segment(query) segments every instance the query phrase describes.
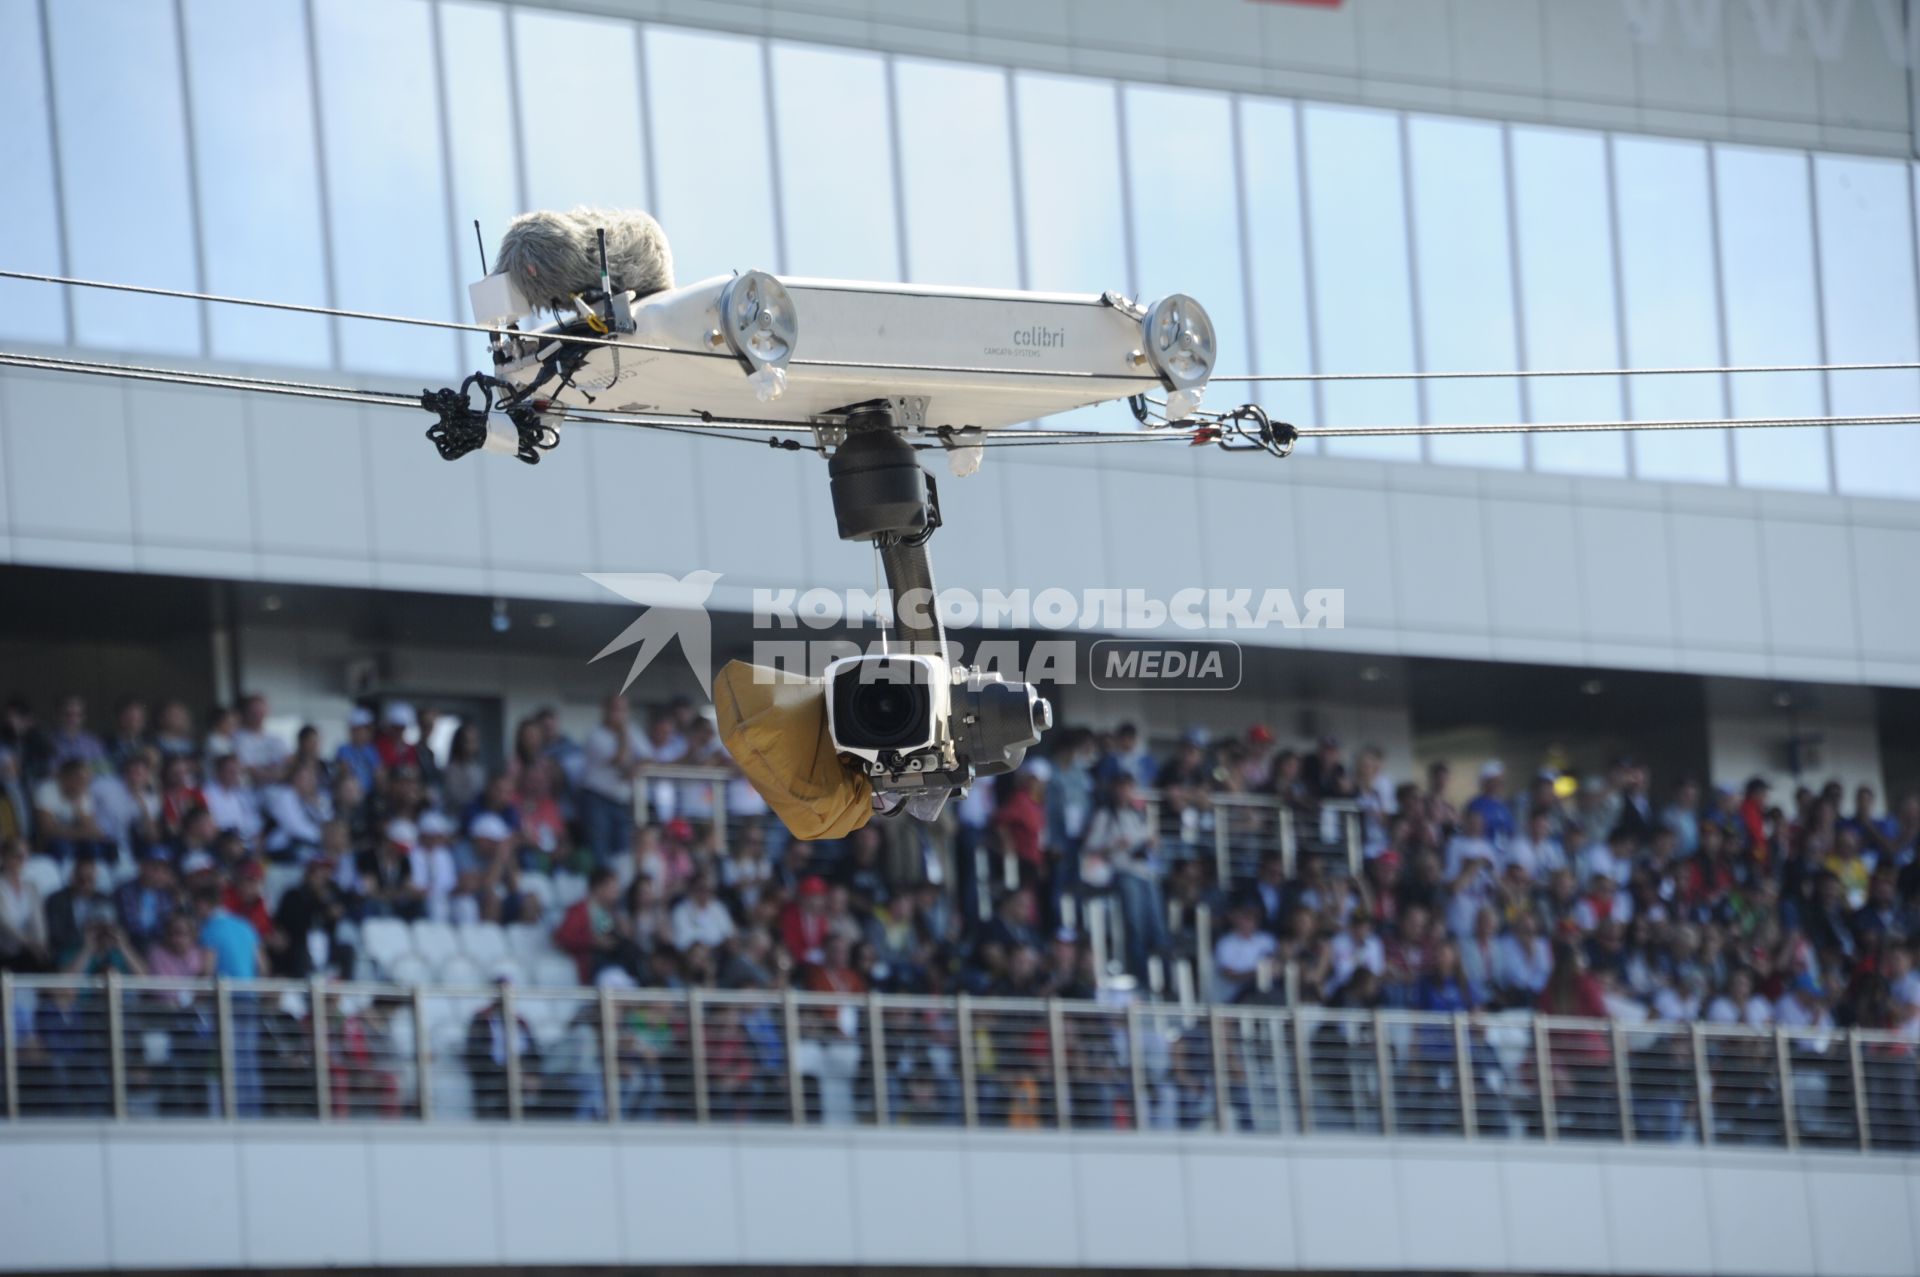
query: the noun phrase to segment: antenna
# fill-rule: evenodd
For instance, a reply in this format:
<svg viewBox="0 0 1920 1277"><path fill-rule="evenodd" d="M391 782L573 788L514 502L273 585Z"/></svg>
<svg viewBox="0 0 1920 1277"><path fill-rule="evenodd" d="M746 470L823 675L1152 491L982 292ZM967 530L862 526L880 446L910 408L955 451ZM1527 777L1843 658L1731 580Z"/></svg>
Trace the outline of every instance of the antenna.
<svg viewBox="0 0 1920 1277"><path fill-rule="evenodd" d="M487 268L484 241L481 230L480 221L476 218L473 222L473 226L482 269L482 275L484 276L490 273Z"/></svg>
<svg viewBox="0 0 1920 1277"><path fill-rule="evenodd" d="M636 322L625 292L616 294L612 286L607 245L607 231L602 227L596 229L600 276L600 287L614 331L630 334L636 330Z"/></svg>

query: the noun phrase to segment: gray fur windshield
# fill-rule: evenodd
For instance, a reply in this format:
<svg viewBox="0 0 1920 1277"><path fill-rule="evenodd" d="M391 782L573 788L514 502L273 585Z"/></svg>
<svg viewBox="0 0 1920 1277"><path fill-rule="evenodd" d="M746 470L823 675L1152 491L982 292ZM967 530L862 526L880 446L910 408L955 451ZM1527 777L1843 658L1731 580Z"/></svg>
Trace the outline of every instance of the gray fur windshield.
<svg viewBox="0 0 1920 1277"><path fill-rule="evenodd" d="M599 288L600 276L597 231L605 229L609 271L614 289L643 296L673 287L672 257L666 238L655 218L640 210L611 210L579 207L567 212L537 211L524 214L512 220L499 244L495 273L508 275L523 295L536 306L553 311L570 310L572 296Z"/></svg>

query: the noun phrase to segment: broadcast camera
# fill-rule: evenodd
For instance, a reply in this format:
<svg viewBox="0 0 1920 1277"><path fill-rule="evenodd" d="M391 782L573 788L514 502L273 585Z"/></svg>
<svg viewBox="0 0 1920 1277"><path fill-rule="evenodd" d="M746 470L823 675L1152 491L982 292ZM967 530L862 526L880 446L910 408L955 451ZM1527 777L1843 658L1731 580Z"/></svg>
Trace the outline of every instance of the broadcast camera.
<svg viewBox="0 0 1920 1277"><path fill-rule="evenodd" d="M825 670L828 731L833 747L847 764L862 771L885 804L891 796L932 800L913 804L920 812L977 779L1014 770L1052 722L1051 704L1031 685L949 663L925 544L940 523L937 486L920 465L912 446L893 428L888 404L874 403L848 415L848 432L827 465L839 537L875 543L889 584L890 634L903 650L843 658Z"/></svg>
<svg viewBox="0 0 1920 1277"><path fill-rule="evenodd" d="M1008 683L999 675L952 667L944 660L931 656L878 654L844 658L831 664L826 671L829 734L836 750L862 769L878 791L904 791L963 788L974 779L1013 771L1052 723L1051 705L1030 683Z"/></svg>

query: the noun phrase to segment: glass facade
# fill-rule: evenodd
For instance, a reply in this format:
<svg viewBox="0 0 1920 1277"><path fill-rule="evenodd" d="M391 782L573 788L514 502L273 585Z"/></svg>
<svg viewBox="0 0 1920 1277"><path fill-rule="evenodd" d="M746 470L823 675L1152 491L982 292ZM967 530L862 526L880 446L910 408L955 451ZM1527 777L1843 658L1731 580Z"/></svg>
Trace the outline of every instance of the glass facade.
<svg viewBox="0 0 1920 1277"><path fill-rule="evenodd" d="M1510 224L1506 195L1504 139L1500 126L1487 122L1423 116L1408 120L1405 138L1413 241L1414 285L1422 367L1436 372L1520 368ZM1436 380L1425 383L1425 418L1434 422L1520 421L1525 407L1518 378L1480 380ZM1525 465L1525 439L1517 435L1434 436L1428 442L1431 461L1515 469Z"/></svg>
<svg viewBox="0 0 1920 1277"><path fill-rule="evenodd" d="M202 279L180 51L173 6L166 0L80 0L76 3L42 6L41 17L48 23L46 51L51 74L50 110L59 125L52 134L62 196L68 274L156 287L198 289ZM203 316L193 303L83 289L70 299L76 344L177 355L204 354Z"/></svg>
<svg viewBox="0 0 1920 1277"><path fill-rule="evenodd" d="M780 43L771 50L771 88L783 233L782 269L796 275L848 279L898 278L903 269L893 195L896 177L886 61L876 54Z"/></svg>
<svg viewBox="0 0 1920 1277"><path fill-rule="evenodd" d="M1916 327L1912 165L1855 157L1817 156L1813 164L1814 199L1818 230L1815 244L1822 266L1822 310L1829 357L1840 362L1910 362L1920 358L1920 334ZM1883 496L1920 497L1920 431L1900 426L1858 426L1833 432L1834 477L1840 490ZM1913 411L1920 405L1920 372L1876 371L1835 376L1830 390L1833 412L1869 415Z"/></svg>
<svg viewBox="0 0 1920 1277"><path fill-rule="evenodd" d="M1515 221L1514 243L1524 357L1522 366L1531 369L1608 368L1622 366L1606 137L1601 134L1518 126L1509 131L1511 194ZM1621 379L1612 377L1537 378L1527 383L1529 421L1619 421L1625 409ZM1529 437L1535 468L1551 472L1611 476L1628 474L1627 442L1624 434L1542 434Z"/></svg>
<svg viewBox="0 0 1920 1277"><path fill-rule="evenodd" d="M10 37L0 41L0 110L11 126L0 130L0 169L11 176L0 185L0 227L6 227L8 254L25 271L57 274L63 267L64 246L44 70L45 38L35 0L0 0L0 26ZM37 285L0 280L0 337L55 343L65 342L68 334L64 302Z"/></svg>
<svg viewBox="0 0 1920 1277"><path fill-rule="evenodd" d="M1308 105L1302 108L1309 262L1315 278L1313 318L1318 336L1322 372L1357 373L1411 369L1417 366L1400 120L1390 112L1360 108ZM1420 385L1409 381L1330 382L1323 388L1324 421L1352 425L1386 425L1419 420ZM1422 442L1415 437L1330 439L1324 445L1333 454L1393 460L1419 460Z"/></svg>
<svg viewBox="0 0 1920 1277"><path fill-rule="evenodd" d="M300 9L241 0L184 0L182 34L192 98L191 140L205 256L205 283L209 292L297 300L327 295L329 253L321 192L306 27ZM217 306L207 308L210 353L218 358L270 364L320 365L333 357L327 318ZM245 59L230 56L237 43L250 50Z"/></svg>
<svg viewBox="0 0 1920 1277"><path fill-rule="evenodd" d="M465 319L465 283L477 275L472 221L491 239L519 208L600 203L648 206L669 230L682 280L756 266L799 274L1076 291L1191 292L1207 305L1222 336L1222 373L1530 370L1920 359L1913 166L1895 161L1487 121L1121 82L721 34L471 0L0 0L0 104L7 108L0 207L10 262L28 269L445 319ZM1920 409L1920 373L1299 382L1214 389L1215 405L1253 396L1290 420L1334 425L1877 413ZM1920 432L1907 427L1330 440L1325 452L1384 460L1920 498ZM0 338L161 355L405 376L450 377L480 351L452 334L0 283ZM1126 413L1103 412L1087 423L1125 425Z"/></svg>
<svg viewBox="0 0 1920 1277"><path fill-rule="evenodd" d="M1723 365L1708 154L1703 143L1622 136L1611 139L1620 284L1621 345L1627 367ZM1650 479L1726 483L1732 470L1725 429L1642 433L1631 436L1635 474ZM1632 377L1625 387L1631 420L1710 419L1726 415L1725 387L1720 376Z"/></svg>
<svg viewBox="0 0 1920 1277"><path fill-rule="evenodd" d="M311 23L332 258L333 303L345 308L383 314L437 317L452 311L456 285L448 237L448 164L439 124L440 110L429 54L434 40L433 7L429 0L311 0ZM455 333L344 319L337 324L341 363L347 368L403 376L452 365L457 347Z"/></svg>
<svg viewBox="0 0 1920 1277"><path fill-rule="evenodd" d="M1713 156L1719 249L1722 268L1727 363L1746 366L1822 363L1825 354L1808 157L1796 153L1717 146ZM1826 491L1832 483L1827 432L1821 428L1734 431L1734 471L1743 485ZM1817 416L1827 414L1827 392L1819 374L1734 375L1729 378L1730 404L1735 415Z"/></svg>

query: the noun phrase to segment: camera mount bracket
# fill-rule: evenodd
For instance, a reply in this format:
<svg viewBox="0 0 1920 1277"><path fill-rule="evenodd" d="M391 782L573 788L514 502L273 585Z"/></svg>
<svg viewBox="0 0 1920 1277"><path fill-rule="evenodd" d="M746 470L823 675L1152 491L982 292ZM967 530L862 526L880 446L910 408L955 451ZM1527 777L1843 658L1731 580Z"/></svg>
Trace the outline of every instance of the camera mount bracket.
<svg viewBox="0 0 1920 1277"><path fill-rule="evenodd" d="M890 598L892 634L909 652L946 659L946 642L935 602L934 585L927 544L941 520L936 484L919 463L916 452L896 428L894 403L881 399L849 408L843 438L827 464L838 533L842 540L871 542L878 549Z"/></svg>

